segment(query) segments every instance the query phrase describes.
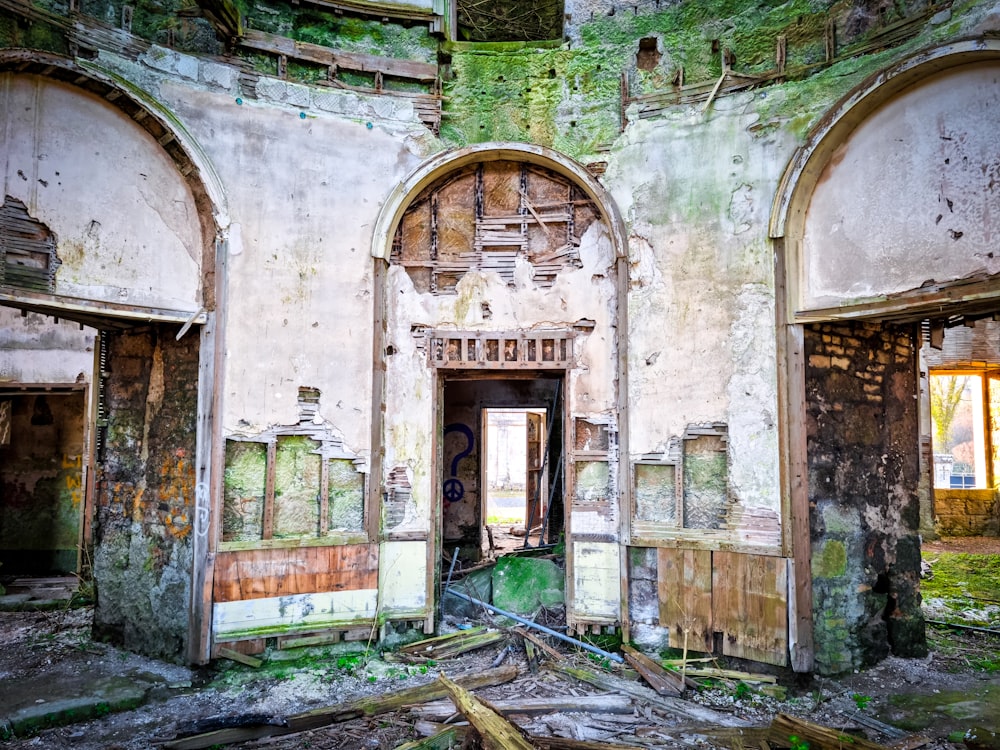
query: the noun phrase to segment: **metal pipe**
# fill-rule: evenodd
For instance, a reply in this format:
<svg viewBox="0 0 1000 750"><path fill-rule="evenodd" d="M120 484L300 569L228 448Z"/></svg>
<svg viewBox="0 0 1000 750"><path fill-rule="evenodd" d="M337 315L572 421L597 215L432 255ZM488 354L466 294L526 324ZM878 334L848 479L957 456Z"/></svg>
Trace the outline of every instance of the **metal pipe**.
<svg viewBox="0 0 1000 750"><path fill-rule="evenodd" d="M602 656L618 663L623 663L624 659L620 655L611 653L586 643L577 640L559 632L533 622L513 613L505 611L487 603L447 587L444 592L481 606L489 610L510 618L522 624L584 649L592 653Z"/></svg>

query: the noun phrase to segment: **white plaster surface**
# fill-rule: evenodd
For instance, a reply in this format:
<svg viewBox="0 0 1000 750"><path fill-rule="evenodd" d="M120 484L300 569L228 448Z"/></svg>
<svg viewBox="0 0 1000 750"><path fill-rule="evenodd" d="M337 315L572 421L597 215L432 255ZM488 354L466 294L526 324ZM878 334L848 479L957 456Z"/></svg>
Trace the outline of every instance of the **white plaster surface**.
<svg viewBox="0 0 1000 750"><path fill-rule="evenodd" d="M858 127L836 153L821 176L809 206L802 246L801 306L808 308L842 305L920 287L927 282L946 282L974 274L1000 272L1000 149L1000 127L996 114L1000 107L1000 63L964 66L926 79L917 86L885 104Z"/></svg>
<svg viewBox="0 0 1000 750"><path fill-rule="evenodd" d="M568 603L574 617L585 619L589 618L618 617L620 601L620 560L618 544L582 542L572 544L572 570L575 599Z"/></svg>
<svg viewBox="0 0 1000 750"><path fill-rule="evenodd" d="M208 154L226 187L231 219L237 230L228 260L228 306L224 431L251 434L275 426L298 423L297 393L300 386L320 389L320 415L343 434L346 447L359 455L369 455L373 324L371 228L385 194L417 163L406 138L412 128L392 133L357 120L321 115L300 118L299 111L249 102L239 105L229 96L164 83L161 92Z"/></svg>
<svg viewBox="0 0 1000 750"><path fill-rule="evenodd" d="M80 329L77 323L66 321L56 323L50 317L32 313L23 318L19 310L0 306L0 383L70 383L91 382L94 365L94 330L89 328Z"/></svg>
<svg viewBox="0 0 1000 750"><path fill-rule="evenodd" d="M418 612L423 611L427 605L427 542L385 542L380 546L379 587L381 594L380 608L383 614Z"/></svg>
<svg viewBox="0 0 1000 750"><path fill-rule="evenodd" d="M633 459L645 453L664 453L689 425L727 423L729 431L729 482L734 498L749 506L780 509L775 355L773 254L766 233L771 202L782 170L796 146L788 136L756 137L749 130L757 121L750 94L725 97L706 115L699 105L664 117L632 123L609 156L605 182L630 225L629 364L629 447Z"/></svg>
<svg viewBox="0 0 1000 750"><path fill-rule="evenodd" d="M375 588L302 594L217 603L213 605L212 627L215 635L225 635L245 630L272 627L313 627L317 629L337 625L368 622L377 615L377 604L378 592Z"/></svg>
<svg viewBox="0 0 1000 750"><path fill-rule="evenodd" d="M75 297L194 312L201 306L201 231L191 192L171 160L150 135L120 111L83 91L36 76L0 74L0 128L5 144L4 194L22 200L31 216L46 225L55 234L60 265L56 278L56 293Z"/></svg>

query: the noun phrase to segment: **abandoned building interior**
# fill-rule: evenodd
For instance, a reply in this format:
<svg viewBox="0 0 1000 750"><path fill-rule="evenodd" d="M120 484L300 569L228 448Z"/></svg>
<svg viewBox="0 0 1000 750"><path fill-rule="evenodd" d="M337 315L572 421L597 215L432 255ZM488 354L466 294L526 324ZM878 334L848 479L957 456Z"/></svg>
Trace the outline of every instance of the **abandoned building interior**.
<svg viewBox="0 0 1000 750"><path fill-rule="evenodd" d="M565 624L570 635L612 634L644 646L708 652L806 673L834 674L927 650L920 596L921 540L938 536L1000 536L1000 7L988 1L755 3L571 0L519 14L535 4L506 0L493 16L462 0L196 0L0 0L0 126L4 183L0 240L0 579L67 576L93 586L95 635L162 659L205 664L225 648L248 654L376 632L437 629L446 579L506 555L555 550L564 569Z"/></svg>

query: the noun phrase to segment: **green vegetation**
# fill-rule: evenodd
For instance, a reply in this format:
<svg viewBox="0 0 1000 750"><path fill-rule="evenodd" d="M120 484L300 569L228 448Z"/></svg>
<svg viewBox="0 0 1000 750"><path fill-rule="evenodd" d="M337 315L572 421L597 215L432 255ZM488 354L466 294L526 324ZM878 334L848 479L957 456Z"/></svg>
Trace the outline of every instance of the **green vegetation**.
<svg viewBox="0 0 1000 750"><path fill-rule="evenodd" d="M859 711L863 711L868 705L871 702L872 698L871 696L855 693L851 696Z"/></svg>
<svg viewBox="0 0 1000 750"><path fill-rule="evenodd" d="M943 552L927 555L927 559L931 564L934 576L921 582L921 589L925 604L941 604L947 615L944 621L988 627L992 625L989 615L990 610L1000 605L1000 556Z"/></svg>

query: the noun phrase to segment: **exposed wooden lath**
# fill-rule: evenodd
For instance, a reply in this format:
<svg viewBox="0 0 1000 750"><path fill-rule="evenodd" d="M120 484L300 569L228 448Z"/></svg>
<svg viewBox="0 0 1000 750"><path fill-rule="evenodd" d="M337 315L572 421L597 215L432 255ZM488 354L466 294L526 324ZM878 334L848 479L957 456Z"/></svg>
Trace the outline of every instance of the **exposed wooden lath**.
<svg viewBox="0 0 1000 750"><path fill-rule="evenodd" d="M0 257L3 261L0 267L0 286L43 292L54 291L56 270L61 263L56 254L55 238L46 226L29 215L26 205L16 198L7 195L0 209Z"/></svg>
<svg viewBox="0 0 1000 750"><path fill-rule="evenodd" d="M496 273L512 288L521 262L531 265L525 271L537 288L550 288L561 270L582 266L578 250L581 235L600 216L596 207L577 187L550 171L524 163L499 161L475 165L449 175L422 192L409 206L396 232L390 262L406 267L417 289L438 294L452 294L461 278L472 269Z"/></svg>

